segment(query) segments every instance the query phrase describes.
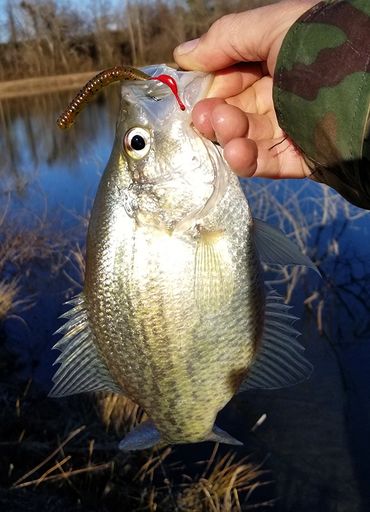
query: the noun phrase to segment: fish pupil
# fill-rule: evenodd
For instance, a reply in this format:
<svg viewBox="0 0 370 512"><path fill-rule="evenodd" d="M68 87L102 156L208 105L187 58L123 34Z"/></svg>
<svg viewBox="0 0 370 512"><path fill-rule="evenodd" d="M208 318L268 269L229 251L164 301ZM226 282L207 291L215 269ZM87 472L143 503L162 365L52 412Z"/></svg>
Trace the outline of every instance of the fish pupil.
<svg viewBox="0 0 370 512"><path fill-rule="evenodd" d="M131 140L131 145L132 149L139 151L145 148L146 143L143 137L139 135L135 135Z"/></svg>

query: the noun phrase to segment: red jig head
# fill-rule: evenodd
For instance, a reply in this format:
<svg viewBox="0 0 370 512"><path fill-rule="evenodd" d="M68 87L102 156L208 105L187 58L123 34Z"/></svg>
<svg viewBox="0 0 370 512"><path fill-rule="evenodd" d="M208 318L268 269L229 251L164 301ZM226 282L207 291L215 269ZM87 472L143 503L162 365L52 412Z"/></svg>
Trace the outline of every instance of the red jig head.
<svg viewBox="0 0 370 512"><path fill-rule="evenodd" d="M173 77L169 75L165 74L161 74L161 75L154 77L150 78L153 80L157 80L163 83L169 87L174 95L178 103L181 110L184 111L186 107L179 97L177 84Z"/></svg>

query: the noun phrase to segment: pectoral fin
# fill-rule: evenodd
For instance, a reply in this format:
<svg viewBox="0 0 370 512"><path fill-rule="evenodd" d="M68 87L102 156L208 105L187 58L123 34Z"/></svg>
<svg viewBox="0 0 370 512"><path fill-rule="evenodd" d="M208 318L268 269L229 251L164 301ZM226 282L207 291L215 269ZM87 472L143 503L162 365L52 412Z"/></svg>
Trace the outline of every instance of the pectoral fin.
<svg viewBox="0 0 370 512"><path fill-rule="evenodd" d="M201 310L215 312L220 310L224 304L229 302L234 288L233 273L231 270L231 262L227 242L223 232L201 231L197 245L195 255L194 280L194 292L197 303Z"/></svg>

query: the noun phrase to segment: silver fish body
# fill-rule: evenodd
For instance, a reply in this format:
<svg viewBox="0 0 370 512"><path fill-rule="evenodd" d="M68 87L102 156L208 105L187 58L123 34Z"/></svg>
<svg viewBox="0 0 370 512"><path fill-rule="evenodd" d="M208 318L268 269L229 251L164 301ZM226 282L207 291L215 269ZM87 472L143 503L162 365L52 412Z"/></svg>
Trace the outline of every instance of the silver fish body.
<svg viewBox="0 0 370 512"><path fill-rule="evenodd" d="M266 242L266 237L257 235L255 223L237 178L227 168L218 148L195 132L190 123L190 110L208 79L199 74L171 72L179 81L187 111L181 112L171 94L163 90L163 85L144 84L123 86L121 110L112 154L101 181L92 212L88 231L85 285L64 328L65 336L59 344L62 365L55 379L54 395L97 389L109 389L126 394L143 408L151 420L144 434L145 442L134 441L131 447L138 448L149 446L160 440L165 443L184 443L223 438L214 426L216 415L235 394L256 363L255 388L262 377L263 387L269 387L267 378L261 376L257 355L261 352L264 338L272 340L271 328L275 319L281 338L290 337L291 347L298 353L295 333L290 326L291 318L282 304L274 299L266 301L258 244ZM299 354L294 381L304 379L311 369ZM277 374L265 368L274 388ZM293 262L308 264L296 251ZM265 320L268 309L273 320ZM91 359L82 358L89 349ZM289 365L288 374L295 373Z"/></svg>

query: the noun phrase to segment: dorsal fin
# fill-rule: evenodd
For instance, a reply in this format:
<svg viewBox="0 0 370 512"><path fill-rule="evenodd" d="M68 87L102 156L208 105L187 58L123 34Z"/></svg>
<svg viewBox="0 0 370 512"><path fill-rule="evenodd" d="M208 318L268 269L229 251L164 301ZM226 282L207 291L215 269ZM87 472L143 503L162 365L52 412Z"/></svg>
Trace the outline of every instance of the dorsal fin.
<svg viewBox="0 0 370 512"><path fill-rule="evenodd" d="M62 351L54 364L60 363L61 365L53 377L54 385L48 396L55 397L64 396L89 391L106 390L121 393L123 392L116 383L112 379L106 366L100 357L93 341L93 337L89 327L83 294L82 293L65 304L70 304L74 306L60 317L69 319L55 334L64 333L62 339L55 344L53 348Z"/></svg>
<svg viewBox="0 0 370 512"><path fill-rule="evenodd" d="M276 389L296 384L309 378L313 369L312 364L303 356L304 348L297 340L299 333L292 325L297 318L289 313L290 307L282 302L282 298L275 292L271 292L267 295L263 338L260 349L246 379L239 388L239 392L254 388L267 389Z"/></svg>
<svg viewBox="0 0 370 512"><path fill-rule="evenodd" d="M320 273L315 265L308 256L303 254L297 245L290 240L283 232L271 226L265 222L259 219L254 219L254 229L255 241L259 255L262 261L266 263L273 264L288 265L290 264L306 266L314 270L320 275Z"/></svg>

